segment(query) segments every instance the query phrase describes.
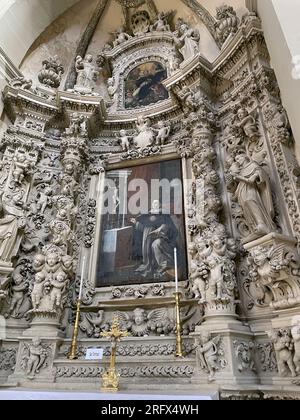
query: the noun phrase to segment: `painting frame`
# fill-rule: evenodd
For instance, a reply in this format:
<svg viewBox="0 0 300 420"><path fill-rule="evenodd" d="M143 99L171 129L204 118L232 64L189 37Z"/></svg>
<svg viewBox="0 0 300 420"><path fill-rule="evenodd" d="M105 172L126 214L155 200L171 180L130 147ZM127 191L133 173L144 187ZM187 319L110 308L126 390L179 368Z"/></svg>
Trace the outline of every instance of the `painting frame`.
<svg viewBox="0 0 300 420"><path fill-rule="evenodd" d="M175 271L173 253L176 246L179 256L179 277L180 281L186 281L188 274L187 242L185 221L183 177L181 159L173 159L164 161L148 163L105 172L106 177L110 177L110 173L115 174L119 172L123 174L132 172L131 176L133 180L140 176L146 179L145 170L157 174L159 169L163 180L167 171L170 179L176 178L180 180L182 207L181 214L175 214L174 206L175 196L170 200L171 213L156 215L156 227L167 226L168 235L175 229L174 237L177 239L173 243L169 235L170 245L156 243L166 254L167 258L155 257L154 266L151 262L143 272L141 268L145 262L145 255L143 249L143 239L144 231L138 236L136 226L132 226L130 218L135 216L139 224L144 225L149 228L149 221L151 217L147 210L145 214L120 216L119 214L114 216L102 214L99 226L101 230L97 236L99 241L97 249L96 277L95 282L97 288L108 287L115 287L138 284L163 283L174 281ZM164 272L155 272L158 266L162 267L166 265ZM118 270L123 275L115 275ZM132 248L132 254L127 253ZM117 257L118 251L122 257ZM106 223L109 218L110 226ZM150 174L147 179L152 179ZM131 197L127 197L130 202ZM148 246L144 241L144 246ZM149 203L153 204L150 199Z"/></svg>

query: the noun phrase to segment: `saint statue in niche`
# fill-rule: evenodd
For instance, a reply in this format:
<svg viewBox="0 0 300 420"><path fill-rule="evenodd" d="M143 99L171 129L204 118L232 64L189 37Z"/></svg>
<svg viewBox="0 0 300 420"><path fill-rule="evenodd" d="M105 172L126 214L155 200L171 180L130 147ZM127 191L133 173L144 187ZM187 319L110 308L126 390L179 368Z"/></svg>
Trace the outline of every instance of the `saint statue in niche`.
<svg viewBox="0 0 300 420"><path fill-rule="evenodd" d="M142 247L143 263L136 271L145 277L151 275L158 280L163 278L167 279L169 276L168 272L174 268L174 248L176 245L176 241L178 234L177 228L173 222L170 215L164 214L162 209L158 200L154 200L149 215L143 215L136 219L134 218L130 220L134 225L136 229L143 233Z"/></svg>
<svg viewBox="0 0 300 420"><path fill-rule="evenodd" d="M247 240L253 240L257 238L268 234L277 230L273 220L275 215L272 198L272 194L269 177L265 170L257 163L244 154L240 154L236 156L236 161L238 164L238 172L231 172L236 183L236 188L234 197L238 202L243 210L245 220L251 234Z"/></svg>
<svg viewBox="0 0 300 420"><path fill-rule="evenodd" d="M130 72L125 82L125 108L136 108L150 105L166 99L169 97L169 93L161 82L167 78L167 71L163 66L163 65L157 62L151 62L149 63L141 64Z"/></svg>

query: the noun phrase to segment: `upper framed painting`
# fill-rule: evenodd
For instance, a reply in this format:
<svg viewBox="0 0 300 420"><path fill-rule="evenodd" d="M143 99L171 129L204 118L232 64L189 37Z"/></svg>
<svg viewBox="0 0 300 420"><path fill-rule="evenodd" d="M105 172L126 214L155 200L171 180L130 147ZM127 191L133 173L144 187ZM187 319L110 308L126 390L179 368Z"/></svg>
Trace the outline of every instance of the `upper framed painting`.
<svg viewBox="0 0 300 420"><path fill-rule="evenodd" d="M155 62L150 62L139 65L130 72L125 81L125 108L128 109L138 108L148 106L169 98L169 93L162 83L168 77L166 68L161 63Z"/></svg>

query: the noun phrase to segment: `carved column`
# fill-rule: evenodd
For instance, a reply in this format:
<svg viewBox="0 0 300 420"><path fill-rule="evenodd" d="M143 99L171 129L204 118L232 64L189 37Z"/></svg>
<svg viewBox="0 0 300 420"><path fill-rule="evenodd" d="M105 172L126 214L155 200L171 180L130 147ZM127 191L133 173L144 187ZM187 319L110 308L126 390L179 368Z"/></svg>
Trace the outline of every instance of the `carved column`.
<svg viewBox="0 0 300 420"><path fill-rule="evenodd" d="M80 190L80 183L86 155L86 130L82 126L82 121L79 117L77 123L73 121L72 126L67 130L64 138L61 142L61 158L62 172L58 179L59 185L58 194L53 197L53 203L55 210L55 215L49 225L50 235L49 241L34 258L33 267L35 280L32 288L31 297L33 309L29 313L32 317L31 328L24 333L27 336L41 336L46 337L61 336L60 326L68 298L68 293L74 278L76 263L74 256L75 242L74 230L76 227L74 223L78 210L78 198Z"/></svg>
<svg viewBox="0 0 300 420"><path fill-rule="evenodd" d="M235 350L243 348L250 349L251 345L252 335L249 328L245 327L237 320L236 307L238 300L238 292L236 278L236 267L235 260L237 252L237 248L235 240L229 237L225 226L220 222L219 215L222 208L222 202L219 193L219 187L220 181L216 165L217 152L214 143L214 136L216 125L216 117L212 104L202 99L196 113L192 113L185 122L187 131L190 135L191 140L186 139L178 144L180 153L184 156L191 158L192 169L194 181L188 196L188 228L191 239L190 250L190 278L192 289L202 309L204 322L192 334L195 338L197 367L192 382L199 384L216 381L220 384L233 383L253 383L257 381L255 371L248 366L240 371L236 363Z"/></svg>

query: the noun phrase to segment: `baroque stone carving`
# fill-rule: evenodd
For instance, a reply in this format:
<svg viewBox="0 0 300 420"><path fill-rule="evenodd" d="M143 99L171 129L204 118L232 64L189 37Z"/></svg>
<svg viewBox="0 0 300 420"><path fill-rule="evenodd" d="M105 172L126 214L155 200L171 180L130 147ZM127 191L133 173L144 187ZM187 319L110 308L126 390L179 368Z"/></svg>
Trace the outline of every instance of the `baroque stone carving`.
<svg viewBox="0 0 300 420"><path fill-rule="evenodd" d="M8 372L13 370L16 364L16 357L17 351L18 350L9 348L10 349L5 349L0 351L0 371L4 371Z"/></svg>
<svg viewBox="0 0 300 420"><path fill-rule="evenodd" d="M294 349L295 353L294 358L294 363L296 367L296 372L299 376L300 372L300 318L299 316L295 316L292 322L291 334L294 344Z"/></svg>
<svg viewBox="0 0 300 420"><path fill-rule="evenodd" d="M250 275L252 281L256 287L259 298L259 303L268 302L271 308L278 309L284 309L293 307L299 304L299 287L300 283L299 276L299 257L295 249L291 245L284 242L275 243L273 244L268 243L252 248L249 252L249 262L251 266Z"/></svg>
<svg viewBox="0 0 300 420"><path fill-rule="evenodd" d="M97 79L99 72L93 64L93 56L89 54L83 59L80 55L76 59L75 67L77 72L77 81L74 87L75 92L83 94L92 94L94 87L94 83Z"/></svg>
<svg viewBox="0 0 300 420"><path fill-rule="evenodd" d="M134 287L135 286L123 288L125 287L123 287L113 288L111 292L111 297L114 299L119 299L123 297L134 297L140 299L141 299L148 295L155 296L164 296L166 293L166 289L164 285L162 284L155 284L157 285L150 286L142 285L144 286Z"/></svg>
<svg viewBox="0 0 300 420"><path fill-rule="evenodd" d="M170 319L165 309L155 309L147 313L146 309L140 308L136 308L130 316L128 313L119 312L117 313L121 321L127 330L134 336L142 337L143 336L148 335L152 332L159 334L168 334L174 330L174 320Z"/></svg>
<svg viewBox="0 0 300 420"><path fill-rule="evenodd" d="M34 379L35 375L39 374L41 369L47 367L47 360L50 355L50 346L42 343L42 341L38 338L34 338L31 344L24 343L22 350L22 361L21 366L24 371L29 379Z"/></svg>
<svg viewBox="0 0 300 420"><path fill-rule="evenodd" d="M86 248L90 248L93 245L94 241L95 230L96 220L96 200L92 199L89 199L88 204L87 213L86 224L84 242Z"/></svg>
<svg viewBox="0 0 300 420"><path fill-rule="evenodd" d="M238 369L240 372L249 371L256 372L255 359L254 353L256 348L254 343L252 342L240 342L236 341L234 342L235 350L235 354L239 362L238 365Z"/></svg>
<svg viewBox="0 0 300 420"><path fill-rule="evenodd" d="M120 27L116 34L116 38L113 43L113 46L114 48L118 46L123 44L125 42L132 38L129 34L127 34L124 27Z"/></svg>
<svg viewBox="0 0 300 420"><path fill-rule="evenodd" d="M188 60L193 58L199 53L200 49L199 45L200 41L200 35L198 31L194 29L190 28L188 24L182 21L179 26L179 30L174 35L175 43L178 49L184 60Z"/></svg>
<svg viewBox="0 0 300 420"><path fill-rule="evenodd" d="M216 17L217 21L215 25L216 29L216 33L219 40L222 45L227 41L229 37L233 35L237 32L239 24L239 19L233 7L224 4L216 9L217 13L216 12Z"/></svg>
<svg viewBox="0 0 300 420"><path fill-rule="evenodd" d="M279 373L281 376L285 376L290 375L293 377L297 377L296 369L293 358L294 358L294 343L289 330L285 329L281 329L277 331L274 330L268 333L269 336L273 343L275 351Z"/></svg>
<svg viewBox="0 0 300 420"><path fill-rule="evenodd" d="M228 175L227 180L229 187L234 193L233 199L237 201L242 210L245 221L250 232L250 234L243 242L250 242L269 233L277 230L274 221L274 210L269 177L265 170L256 162L252 160L245 154L241 153L236 156L235 161L231 168L230 174Z"/></svg>
<svg viewBox="0 0 300 420"><path fill-rule="evenodd" d="M62 74L64 73L64 69L59 60L58 56L53 56L55 57L51 57L48 59L43 61L42 66L43 64L43 67L38 76L39 81L44 85L50 88L57 88L60 86Z"/></svg>
<svg viewBox="0 0 300 420"><path fill-rule="evenodd" d="M162 377L171 378L175 378L180 377L189 378L193 375L194 371L193 367L189 365L178 366L170 365L165 365L163 366L144 366L132 368L128 367L122 367L118 369L121 377L126 377L130 378L137 377L145 377L152 378L150 377L158 378ZM84 367L66 366L61 367L56 367L55 378L69 378L73 377L82 378L91 378L100 377L104 374L105 370L104 368L96 367Z"/></svg>
<svg viewBox="0 0 300 420"><path fill-rule="evenodd" d="M74 277L74 258L72 254L75 244L73 230L73 224L78 211L77 204L79 189L80 168L86 155L86 143L85 139L86 133L85 127L82 127L83 119L76 114L72 119L71 125L64 138L61 142L61 154L63 171L59 177L59 181L58 194L53 197L53 204L56 212L54 217L49 224L50 236L50 243L43 247L42 251L36 255L33 262L33 266L35 273L35 279L31 294L33 309L29 312L36 316L41 316L60 317L67 302L69 286Z"/></svg>
<svg viewBox="0 0 300 420"><path fill-rule="evenodd" d="M221 338L220 336L212 337L209 332L203 332L200 338L196 338L195 342L196 352L196 359L197 367L199 371L203 370L209 374L209 382L215 381L215 373L226 366L227 363L223 356L224 356L224 352L222 348Z"/></svg>
<svg viewBox="0 0 300 420"><path fill-rule="evenodd" d="M265 343L261 344L257 344L257 348L259 352L259 359L262 371L265 372L273 372L277 371L277 362L273 344L271 343Z"/></svg>

